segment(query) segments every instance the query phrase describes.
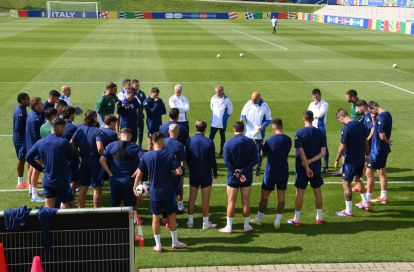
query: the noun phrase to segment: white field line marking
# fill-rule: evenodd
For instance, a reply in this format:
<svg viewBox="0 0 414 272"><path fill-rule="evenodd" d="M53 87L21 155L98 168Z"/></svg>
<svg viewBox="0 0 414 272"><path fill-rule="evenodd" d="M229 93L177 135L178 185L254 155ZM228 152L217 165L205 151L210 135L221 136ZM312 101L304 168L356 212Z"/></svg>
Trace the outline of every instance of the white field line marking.
<svg viewBox="0 0 414 272"><path fill-rule="evenodd" d="M27 192L27 189L0 189L0 193L17 192ZM389 184L409 184L414 183L414 181L388 181ZM335 182L325 182L324 185L338 185L342 184L342 181L339 181ZM224 183L219 183L221 184L214 184L211 186L216 187L225 187L228 185ZM263 184L261 183L252 183L252 186L260 186ZM294 185L293 181L287 184L290 185ZM188 183L183 186L185 187L189 187Z"/></svg>
<svg viewBox="0 0 414 272"><path fill-rule="evenodd" d="M320 63L323 61L315 60L306 60L303 62L308 63Z"/></svg>
<svg viewBox="0 0 414 272"><path fill-rule="evenodd" d="M0 135L0 137L12 137L14 135L10 135L4 134L5 135Z"/></svg>
<svg viewBox="0 0 414 272"><path fill-rule="evenodd" d="M379 83L380 83L387 86L397 89L410 94L414 95L414 92L410 91L405 89L391 84L383 81L379 81Z"/></svg>
<svg viewBox="0 0 414 272"><path fill-rule="evenodd" d="M214 81L189 81L185 82L181 81L141 81L141 83L145 83L168 84L174 84L178 82L185 84L192 84L215 83L219 82L226 83L247 83L251 82L256 83L291 83L289 82L296 83L308 83L306 82L315 83L380 83L380 81L354 80L294 80L246 80L242 81L236 80L225 81L219 80ZM0 84L18 84L22 83L27 84L31 83L34 84L60 84L64 83L69 84L103 84L108 82L106 81L85 82L79 81L6 81L0 82Z"/></svg>
<svg viewBox="0 0 414 272"><path fill-rule="evenodd" d="M255 39L272 45L280 48L286 50L287 50L289 49L285 47L268 41L251 35L247 33L234 29L233 29L234 31L250 37Z"/></svg>

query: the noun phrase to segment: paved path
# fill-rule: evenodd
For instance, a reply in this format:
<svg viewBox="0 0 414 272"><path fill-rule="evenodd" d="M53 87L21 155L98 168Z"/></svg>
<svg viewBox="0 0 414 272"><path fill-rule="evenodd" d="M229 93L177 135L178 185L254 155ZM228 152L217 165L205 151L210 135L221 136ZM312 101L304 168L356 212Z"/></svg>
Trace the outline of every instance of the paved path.
<svg viewBox="0 0 414 272"><path fill-rule="evenodd" d="M318 271L325 272L331 272L335 271L340 272L347 272L356 271L360 272L371 271L389 271L402 272L400 271L408 272L414 271L414 262L401 262L397 263L343 263L321 264L293 264L271 265L236 266L223 266L201 267L190 267L168 268L163 268L141 269L138 271L143 272L215 272L236 271L249 272L247 271L256 272L275 271L298 272Z"/></svg>

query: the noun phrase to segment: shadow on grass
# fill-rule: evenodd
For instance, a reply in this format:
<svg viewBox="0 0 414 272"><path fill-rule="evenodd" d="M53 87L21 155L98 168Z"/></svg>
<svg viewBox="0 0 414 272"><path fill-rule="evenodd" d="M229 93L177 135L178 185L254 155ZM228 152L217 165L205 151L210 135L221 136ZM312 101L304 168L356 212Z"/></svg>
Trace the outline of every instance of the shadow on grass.
<svg viewBox="0 0 414 272"><path fill-rule="evenodd" d="M302 247L296 246L276 248L272 247L249 246L247 247L233 247L216 245L212 245L212 246L190 247L185 251L192 252L222 252L224 253L228 252L235 253L245 253L264 254L268 254L272 253L277 254L286 254L288 253L302 251L303 249Z"/></svg>

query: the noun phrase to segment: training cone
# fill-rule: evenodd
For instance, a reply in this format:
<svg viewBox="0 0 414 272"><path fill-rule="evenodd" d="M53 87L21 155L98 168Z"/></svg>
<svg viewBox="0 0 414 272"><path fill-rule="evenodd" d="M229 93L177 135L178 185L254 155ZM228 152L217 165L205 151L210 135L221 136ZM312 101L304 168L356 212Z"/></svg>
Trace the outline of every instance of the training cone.
<svg viewBox="0 0 414 272"><path fill-rule="evenodd" d="M44 272L44 270L39 256L35 256L33 260L32 266L31 268L31 272Z"/></svg>
<svg viewBox="0 0 414 272"><path fill-rule="evenodd" d="M6 258L4 250L4 247L2 243L0 245L0 272L7 272L8 270L7 265Z"/></svg>
<svg viewBox="0 0 414 272"><path fill-rule="evenodd" d="M141 220L136 212L134 212L134 215L137 227L137 235L135 237L135 241L138 241L138 246L141 248L145 247L144 246L144 239L142 229Z"/></svg>

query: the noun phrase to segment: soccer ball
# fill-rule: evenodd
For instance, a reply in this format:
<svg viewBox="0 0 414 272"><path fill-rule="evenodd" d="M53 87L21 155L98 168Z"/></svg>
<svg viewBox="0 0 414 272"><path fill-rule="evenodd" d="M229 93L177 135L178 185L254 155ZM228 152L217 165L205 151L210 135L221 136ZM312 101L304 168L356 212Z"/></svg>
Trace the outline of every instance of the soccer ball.
<svg viewBox="0 0 414 272"><path fill-rule="evenodd" d="M243 58L244 56L244 54L242 53L240 53L240 57Z"/></svg>
<svg viewBox="0 0 414 272"><path fill-rule="evenodd" d="M143 182L143 183L138 185L135 189L136 190L136 194L139 196L145 197L149 195L149 192L150 186L148 182Z"/></svg>
<svg viewBox="0 0 414 272"><path fill-rule="evenodd" d="M217 54L217 59L220 59L221 57L221 55L219 54Z"/></svg>
<svg viewBox="0 0 414 272"><path fill-rule="evenodd" d="M392 68L394 69L398 68L398 65L397 64L393 64Z"/></svg>

